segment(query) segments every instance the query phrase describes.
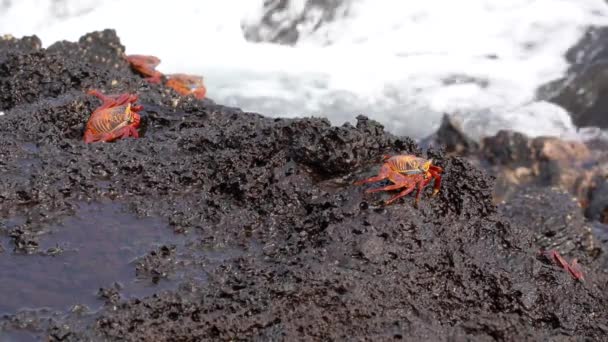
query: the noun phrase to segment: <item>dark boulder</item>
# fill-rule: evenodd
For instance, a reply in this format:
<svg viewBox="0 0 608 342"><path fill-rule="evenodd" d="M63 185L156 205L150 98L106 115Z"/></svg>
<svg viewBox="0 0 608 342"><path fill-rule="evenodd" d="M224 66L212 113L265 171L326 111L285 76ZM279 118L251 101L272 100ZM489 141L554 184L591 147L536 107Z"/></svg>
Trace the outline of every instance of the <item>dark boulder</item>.
<svg viewBox="0 0 608 342"><path fill-rule="evenodd" d="M453 116L444 113L441 124L436 133L420 141L422 146L440 146L445 149L446 152L457 155L471 155L476 153L480 147L478 143L466 134L458 120Z"/></svg>
<svg viewBox="0 0 608 342"><path fill-rule="evenodd" d="M601 222L604 224L608 224L608 182L605 178L598 182L598 186L593 189L590 195L590 202L588 207L586 211L587 217L593 220Z"/></svg>
<svg viewBox="0 0 608 342"><path fill-rule="evenodd" d="M586 127L591 126L595 127L608 128L608 28L602 27L595 27L589 29L578 43L567 52L566 58L571 65L565 77L551 82L539 88L538 97L560 105L570 112L574 123L579 127Z"/></svg>
<svg viewBox="0 0 608 342"><path fill-rule="evenodd" d="M351 0L307 0L303 2L304 6L302 8L298 8L300 1L286 0L266 0L263 4L262 15L254 21L243 23L241 26L245 37L248 41L257 42L269 42L287 45L294 45L299 40L301 33L311 33L317 30L324 24L333 21L336 17L345 12L350 4Z"/></svg>

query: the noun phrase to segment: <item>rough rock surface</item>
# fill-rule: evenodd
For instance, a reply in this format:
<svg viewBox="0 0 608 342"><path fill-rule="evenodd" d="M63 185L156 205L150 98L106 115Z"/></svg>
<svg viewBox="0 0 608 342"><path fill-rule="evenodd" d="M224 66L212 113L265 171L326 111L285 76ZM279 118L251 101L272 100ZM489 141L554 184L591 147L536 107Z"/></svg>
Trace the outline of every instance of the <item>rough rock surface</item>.
<svg viewBox="0 0 608 342"><path fill-rule="evenodd" d="M580 41L566 53L566 58L571 65L565 77L551 82L541 87L538 92L538 96L542 99L546 99L563 107L570 112L574 123L581 128L591 126L595 127L608 128L608 118L605 114L608 102L608 27L593 27L588 30Z"/></svg>
<svg viewBox="0 0 608 342"><path fill-rule="evenodd" d="M460 121L448 114L444 114L441 124L437 132L421 141L420 144L424 146L434 144L440 146L449 154L458 155L472 155L478 152L480 145L465 133Z"/></svg>
<svg viewBox="0 0 608 342"><path fill-rule="evenodd" d="M505 217L509 217L512 223L527 227L534 232L536 245L545 250L555 249L562 254L584 260L597 257L603 255L602 246L592 232L592 227L585 219L576 198L562 189L547 187L533 187L523 188L508 201L499 206L500 211ZM542 206L545 210L539 211Z"/></svg>
<svg viewBox="0 0 608 342"><path fill-rule="evenodd" d="M582 208L586 209L587 217L598 221L605 204L605 187L601 187L608 174L608 143L601 139L590 140L586 142L564 140L553 137L542 137L531 138L521 133L507 130L499 131L496 135L483 138L479 143L471 139L463 130L456 119L446 115L437 133L422 141L425 146L443 146L449 155L465 157L472 163L488 172L496 178L494 189L494 199L497 204L509 199L526 187L555 187L567 191L578 200ZM592 208L587 208L593 202Z"/></svg>
<svg viewBox="0 0 608 342"><path fill-rule="evenodd" d="M497 135L483 139L482 157L489 161L495 168L499 180L495 192L497 200L509 198L518 188L531 185L556 186L568 191L581 201L586 206L589 192L595 185L595 178L603 172L601 158L606 159L606 153L590 150L583 142L567 141L552 137L545 137L529 138L517 132L500 131Z"/></svg>
<svg viewBox="0 0 608 342"><path fill-rule="evenodd" d="M111 340L347 340L358 339L381 340L538 340L579 338L602 339L608 331L608 294L603 287L608 279L592 258L585 259L586 281L578 282L558 266L537 257L536 232L524 223L503 218L492 202L493 178L460 157L449 157L437 149L427 154L446 170L440 195L429 199L429 188L416 210L411 195L387 207L381 203L389 194L364 194L365 186L353 186L354 181L377 173L381 156L387 153L422 153L411 140L388 135L380 124L361 116L356 126L333 127L323 118L275 119L180 96L162 86L149 85L132 73L122 58L122 46L112 30L87 35L77 43L59 43L48 49L21 49L14 44L2 47L0 67L0 145L0 237L11 239L1 257L39 252L49 236L48 225L73 215L75 202L112 200L125 203L140 216L161 216L186 241L181 245L166 241L133 262L133 275L155 280L180 273L202 273L198 279L185 280L176 288L126 299L121 286L100 285L99 299L106 304L98 311L91 311L76 304L69 312L48 312L42 309L7 314L0 322L0 333L19 334L31 331L52 341ZM143 120L141 138L87 145L82 142L84 124L99 102L83 93L90 86L112 93L126 91L139 93Z"/></svg>

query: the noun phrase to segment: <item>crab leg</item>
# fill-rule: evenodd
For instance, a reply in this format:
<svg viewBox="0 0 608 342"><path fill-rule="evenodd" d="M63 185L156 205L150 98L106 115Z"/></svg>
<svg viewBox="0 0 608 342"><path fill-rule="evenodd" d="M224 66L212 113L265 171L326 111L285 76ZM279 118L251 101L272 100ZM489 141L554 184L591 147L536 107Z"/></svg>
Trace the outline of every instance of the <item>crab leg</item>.
<svg viewBox="0 0 608 342"><path fill-rule="evenodd" d="M379 188L369 189L365 192L367 193L373 193L383 191L395 190L398 189L403 188L403 185L399 184L394 184Z"/></svg>
<svg viewBox="0 0 608 342"><path fill-rule="evenodd" d="M122 94L118 96L111 96L105 95L98 91L93 89L88 91L87 94L94 96L101 100L103 103L101 107L96 110L99 110L111 107L124 105L128 103L137 101L137 96L130 94Z"/></svg>
<svg viewBox="0 0 608 342"><path fill-rule="evenodd" d="M432 196L434 196L439 192L441 184L442 176L439 174L444 171L443 170L442 168L436 166L432 166L429 168L429 172L431 175L435 180L434 185L433 192ZM429 182L431 182L429 178L428 181L425 185Z"/></svg>
<svg viewBox="0 0 608 342"><path fill-rule="evenodd" d="M581 269L578 263L578 259L574 259L569 266L569 268L567 269L571 275L575 278L580 280L584 280L584 277Z"/></svg>
<svg viewBox="0 0 608 342"><path fill-rule="evenodd" d="M97 90L89 90L86 94L91 95L96 97L103 102L101 106L96 109L98 110L103 110L117 105L115 100L112 98L103 94Z"/></svg>
<svg viewBox="0 0 608 342"><path fill-rule="evenodd" d="M418 189L415 198L415 206L418 207L419 201L419 199L424 187L430 182L430 179L426 179L426 180L419 182L418 183Z"/></svg>
<svg viewBox="0 0 608 342"><path fill-rule="evenodd" d="M361 180L354 183L356 185L361 185L367 183L371 183L380 181L385 179L388 178L391 171L389 166L383 165L380 171L377 176Z"/></svg>
<svg viewBox="0 0 608 342"><path fill-rule="evenodd" d="M386 202L387 205L390 204L398 199L407 195L412 192L415 188L415 182L414 184L410 184L409 187L404 190L395 196L388 200Z"/></svg>
<svg viewBox="0 0 608 342"><path fill-rule="evenodd" d="M584 280L584 277L580 267L576 258L569 264L558 252L554 250L548 251L541 251L541 254L557 263L561 267L571 274L571 276L578 280Z"/></svg>

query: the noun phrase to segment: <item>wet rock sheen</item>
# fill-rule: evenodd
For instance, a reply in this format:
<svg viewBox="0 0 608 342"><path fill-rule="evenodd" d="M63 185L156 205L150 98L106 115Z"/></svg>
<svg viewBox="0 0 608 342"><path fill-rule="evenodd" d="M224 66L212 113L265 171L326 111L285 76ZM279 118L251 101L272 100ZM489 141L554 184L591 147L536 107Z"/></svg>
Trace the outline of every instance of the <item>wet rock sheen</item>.
<svg viewBox="0 0 608 342"><path fill-rule="evenodd" d="M101 283L96 291L105 305L98 313L74 308L70 313L49 314L42 311L11 313L0 321L0 330L37 331L52 341L107 340L349 340L359 338L374 340L404 339L409 340L542 340L578 337L598 340L604 338L608 324L608 293L595 284L606 284L606 277L589 258L581 261L587 283L578 283L559 267L537 258L536 232L499 214L492 202L493 179L462 158L450 157L437 150L428 153L445 171L441 193L432 199L428 188L416 210L410 195L388 207L381 204L390 194L364 194L368 186L353 186L354 181L377 173L383 154L421 152L411 139L388 135L381 125L361 115L356 125L331 126L319 118L275 119L190 98L183 98L160 85L149 85L132 72L121 57L123 48L113 30L89 34L76 43L57 43L47 50L24 44L0 44L0 107L6 114L0 117L0 238L5 248L0 258L12 253L37 253L50 237L46 228L73 215L76 201L119 201L139 216L158 216L187 241L177 244L162 240L132 264L133 274L157 281L188 273L179 287L146 295L125 296L120 286ZM98 102L83 93L91 86L108 93L136 92L142 105L142 138L86 145L82 141L83 126Z"/></svg>

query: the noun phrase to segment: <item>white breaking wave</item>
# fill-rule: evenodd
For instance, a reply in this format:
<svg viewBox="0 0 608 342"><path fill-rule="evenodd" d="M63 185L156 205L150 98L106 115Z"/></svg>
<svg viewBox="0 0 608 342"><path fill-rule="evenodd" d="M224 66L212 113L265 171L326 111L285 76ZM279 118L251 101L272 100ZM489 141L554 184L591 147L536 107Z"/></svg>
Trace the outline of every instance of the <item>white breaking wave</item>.
<svg viewBox="0 0 608 342"><path fill-rule="evenodd" d="M589 25L608 25L608 5L602 0L467 0L463 1L443 0L408 1L400 0L352 0L341 16L315 30L309 22L298 25L299 39L294 46L246 42L240 25L256 23L262 16L262 0L186 0L171 2L164 1L72 0L18 0L3 8L0 3L0 34L9 33L18 36L37 34L45 46L62 39L75 40L85 33L106 28L115 28L129 54L153 54L163 59L159 70L166 73L182 72L204 75L209 97L220 103L273 116L326 116L335 124L351 121L360 113L382 122L390 132L421 138L436 130L444 113L453 113L462 119L465 130L475 138L495 133L499 129L513 129L529 135L577 136L567 111L553 104L533 101L538 86L563 75L568 66L563 56L567 49L574 45ZM298 0L280 20L290 21L303 10L304 0Z"/></svg>

